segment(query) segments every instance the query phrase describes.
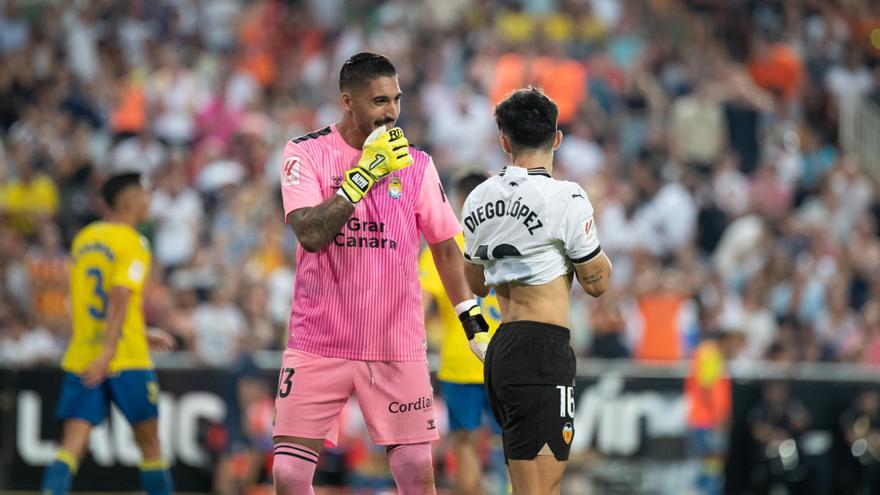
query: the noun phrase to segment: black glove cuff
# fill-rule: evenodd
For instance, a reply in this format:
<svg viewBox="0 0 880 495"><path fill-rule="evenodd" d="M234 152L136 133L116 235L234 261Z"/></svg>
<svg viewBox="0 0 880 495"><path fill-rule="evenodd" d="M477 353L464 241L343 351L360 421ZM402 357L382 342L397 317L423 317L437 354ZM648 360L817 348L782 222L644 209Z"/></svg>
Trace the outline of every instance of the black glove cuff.
<svg viewBox="0 0 880 495"><path fill-rule="evenodd" d="M468 340L473 340L475 333L488 332L489 326L483 316L479 311L479 307L476 306L477 311L472 313L471 309L458 315L460 321L467 336Z"/></svg>

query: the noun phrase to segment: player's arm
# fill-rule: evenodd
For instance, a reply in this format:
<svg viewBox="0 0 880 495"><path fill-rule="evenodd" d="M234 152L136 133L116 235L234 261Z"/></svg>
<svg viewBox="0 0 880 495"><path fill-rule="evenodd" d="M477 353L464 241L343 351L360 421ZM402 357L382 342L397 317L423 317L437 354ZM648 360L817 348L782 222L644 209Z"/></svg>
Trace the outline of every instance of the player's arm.
<svg viewBox="0 0 880 495"><path fill-rule="evenodd" d="M151 351L162 353L170 351L174 349L176 345L175 339L167 331L154 327L148 327L146 330L146 334L148 345Z"/></svg>
<svg viewBox="0 0 880 495"><path fill-rule="evenodd" d="M316 206L301 208L290 212L285 220L292 226L299 242L306 251L315 252L321 249L337 234L354 211L355 206L338 194Z"/></svg>
<svg viewBox="0 0 880 495"><path fill-rule="evenodd" d="M105 328L106 334L104 348L98 358L93 361L82 376L83 383L90 388L102 382L106 376L109 365L115 354L118 342L126 316L129 300L132 292L129 288L122 286L113 286L109 292Z"/></svg>
<svg viewBox="0 0 880 495"><path fill-rule="evenodd" d="M469 288L470 279L466 277L465 266L471 264L465 262L462 252L453 237L445 241L427 244L431 251L444 288L462 324L472 351L480 360L484 360L489 340L488 325L472 292Z"/></svg>
<svg viewBox="0 0 880 495"><path fill-rule="evenodd" d="M282 155L280 176L282 200L285 214L285 220L292 228L299 242L305 250L312 252L319 250L338 232L354 210L354 206L343 198L336 196L324 200L318 175L309 152L293 140L286 145Z"/></svg>
<svg viewBox="0 0 880 495"><path fill-rule="evenodd" d="M475 264L465 261L464 265L465 277L469 287L474 294L481 297L487 297L491 289L485 285L485 274L483 266Z"/></svg>
<svg viewBox="0 0 880 495"><path fill-rule="evenodd" d="M483 362L489 339L488 324L481 313L480 307L469 288L464 271L464 257L455 239L456 235L461 231L461 227L449 203L435 167L430 160L425 172L416 205L416 216L417 224L429 246L444 289L457 314L469 341L470 349Z"/></svg>
<svg viewBox="0 0 880 495"><path fill-rule="evenodd" d="M567 202L561 221L560 237L563 241L567 255L574 265L577 278L579 283L586 293L594 297L598 297L606 291L609 285L612 272L612 265L610 260L602 250L599 241L593 213L593 208L585 192L580 186L576 186L567 197L562 198Z"/></svg>
<svg viewBox="0 0 880 495"><path fill-rule="evenodd" d="M465 265L462 253L454 237L438 243L428 244L442 283L447 295L454 306L463 301L473 298L473 293L469 290L463 267Z"/></svg>
<svg viewBox="0 0 880 495"><path fill-rule="evenodd" d="M431 253L430 249L424 249L421 254L419 260L419 278L422 289L422 294L423 308L427 314L436 300L443 294L444 290Z"/></svg>
<svg viewBox="0 0 880 495"><path fill-rule="evenodd" d="M598 297L606 291L609 285L612 271L612 265L610 260L604 252L599 251L597 255L592 259L584 263L575 265L575 269L577 277L579 283L586 293L594 297Z"/></svg>

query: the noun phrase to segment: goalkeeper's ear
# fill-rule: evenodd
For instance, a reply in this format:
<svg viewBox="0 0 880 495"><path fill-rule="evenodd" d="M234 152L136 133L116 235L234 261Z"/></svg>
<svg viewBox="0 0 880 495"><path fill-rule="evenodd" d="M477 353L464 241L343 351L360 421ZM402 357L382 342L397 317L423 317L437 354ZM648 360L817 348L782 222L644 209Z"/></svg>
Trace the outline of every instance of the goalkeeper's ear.
<svg viewBox="0 0 880 495"><path fill-rule="evenodd" d="M343 91L340 95L340 103L342 107L345 112L351 112L353 109L353 105L352 98L351 94L347 91Z"/></svg>

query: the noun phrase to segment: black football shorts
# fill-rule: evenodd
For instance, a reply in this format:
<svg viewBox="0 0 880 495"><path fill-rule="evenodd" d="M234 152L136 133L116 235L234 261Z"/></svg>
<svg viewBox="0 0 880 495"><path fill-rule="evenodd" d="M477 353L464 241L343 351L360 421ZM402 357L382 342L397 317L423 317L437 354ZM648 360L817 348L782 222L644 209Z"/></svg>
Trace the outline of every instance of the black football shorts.
<svg viewBox="0 0 880 495"><path fill-rule="evenodd" d="M486 389L493 412L502 429L505 456L507 460L532 460L547 446L558 461L568 460L574 432L574 380L576 372L576 360L569 343L570 331L564 327L532 321L517 321L502 324L494 335L488 347L484 368Z"/></svg>

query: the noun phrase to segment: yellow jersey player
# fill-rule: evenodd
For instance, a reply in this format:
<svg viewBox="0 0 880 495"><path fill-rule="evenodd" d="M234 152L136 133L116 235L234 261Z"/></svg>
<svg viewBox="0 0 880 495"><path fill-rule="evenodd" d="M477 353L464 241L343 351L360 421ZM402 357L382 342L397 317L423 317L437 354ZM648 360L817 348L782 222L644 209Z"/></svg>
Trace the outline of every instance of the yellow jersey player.
<svg viewBox="0 0 880 495"><path fill-rule="evenodd" d="M138 173L124 173L112 177L103 185L101 193L111 212L108 220L89 224L78 233L72 244L71 296L73 334L62 362L63 376L57 415L63 423L63 435L57 457L44 474L42 494L66 494L85 450L91 429L107 417L111 403L115 403L133 427L135 439L142 453L141 479L144 490L150 495L169 494L173 489L169 471L161 457L158 435L158 385L148 349L167 350L173 347L173 340L164 332L154 329L147 333L142 310L142 291L150 266L150 249L147 241L134 228L149 217L150 196Z"/></svg>
<svg viewBox="0 0 880 495"><path fill-rule="evenodd" d="M462 495L486 493L481 482L482 468L479 451L479 430L485 423L492 435L491 442L490 471L494 478L495 488L506 493L507 482L500 436L500 427L493 417L483 385L483 365L478 358L469 348L467 335L462 332L458 314L447 297L430 250L426 248L422 253L419 266L420 278L425 300L435 300L445 331L440 352L440 365L437 376L440 383L441 393L446 402L453 449L457 460L454 478L455 493ZM489 177L484 173L470 171L456 177L454 185L454 209L459 212L463 201L473 189ZM490 334L496 330L502 317L494 292L486 297L477 299L489 327ZM464 246L464 236L460 233L454 237L460 248Z"/></svg>

